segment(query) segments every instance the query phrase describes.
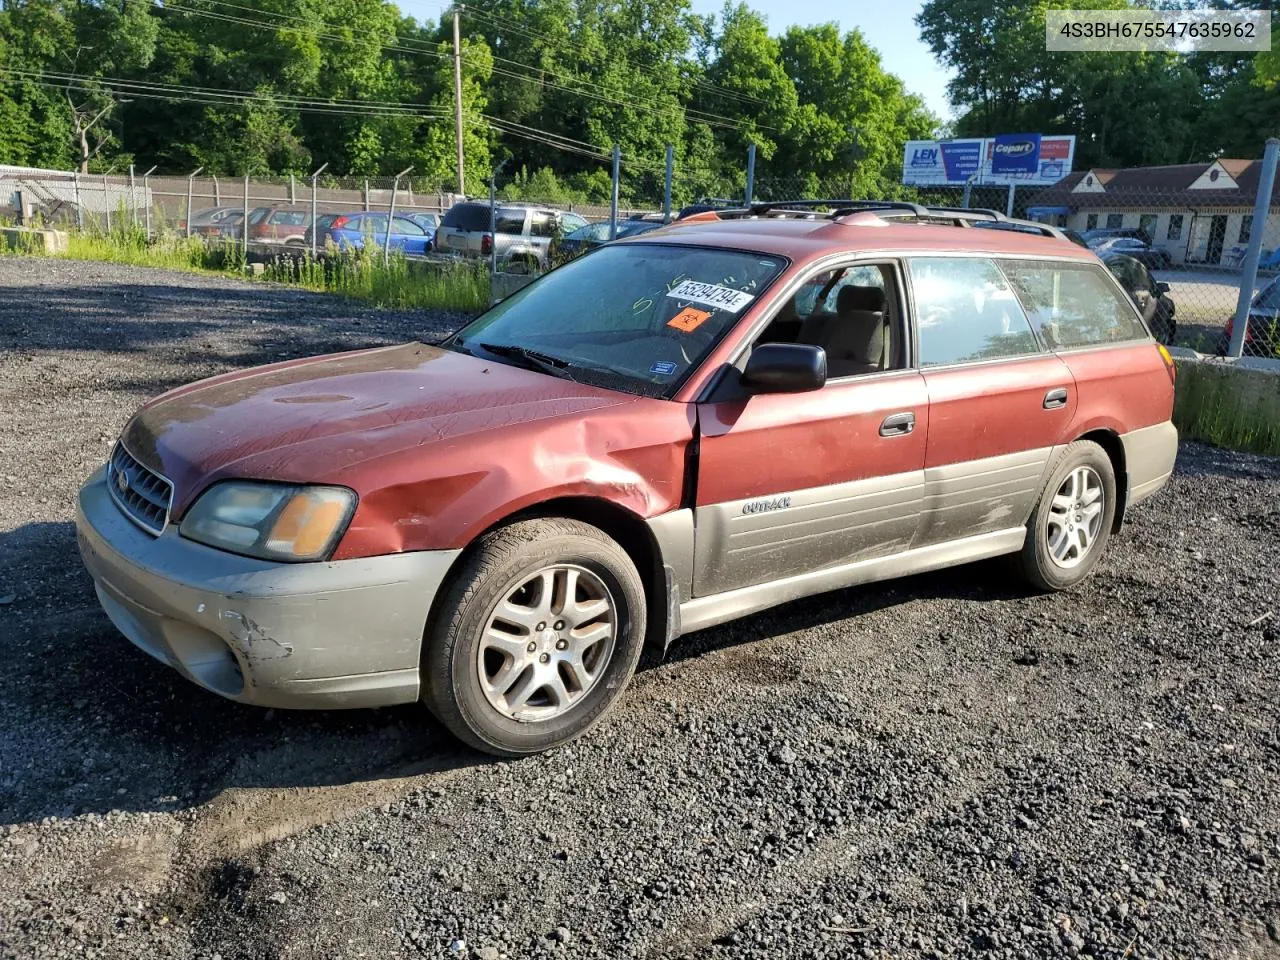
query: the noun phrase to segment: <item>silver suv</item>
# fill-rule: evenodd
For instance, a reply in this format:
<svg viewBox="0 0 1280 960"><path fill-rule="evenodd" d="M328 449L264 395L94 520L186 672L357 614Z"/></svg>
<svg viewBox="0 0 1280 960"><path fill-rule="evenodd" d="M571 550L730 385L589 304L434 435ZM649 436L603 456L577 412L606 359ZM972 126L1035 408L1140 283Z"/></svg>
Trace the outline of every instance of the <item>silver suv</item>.
<svg viewBox="0 0 1280 960"><path fill-rule="evenodd" d="M496 209L496 231L491 232L490 207L486 202L464 201L454 205L440 220L434 247L440 252L473 257L488 257L492 255L496 235L498 261L509 272L535 272L548 268L552 240L587 224L584 218L574 213L533 205L506 202Z"/></svg>

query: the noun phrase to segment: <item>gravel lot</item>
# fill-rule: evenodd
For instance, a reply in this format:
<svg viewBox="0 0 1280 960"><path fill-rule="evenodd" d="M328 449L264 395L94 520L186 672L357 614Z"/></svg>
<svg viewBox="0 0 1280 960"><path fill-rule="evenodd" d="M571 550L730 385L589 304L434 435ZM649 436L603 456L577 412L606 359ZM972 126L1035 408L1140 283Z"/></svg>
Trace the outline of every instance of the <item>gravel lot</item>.
<svg viewBox="0 0 1280 960"><path fill-rule="evenodd" d="M550 756L499 763L457 747L419 708L302 715L241 707L201 692L129 646L99 611L77 557L71 523L73 494L139 402L172 385L245 364L442 332L457 318L373 312L292 290L106 265L0 257L0 653L0 956L132 958L583 957L1280 957L1280 600L1280 462L1185 445L1172 488L1134 513L1095 576L1073 595L1027 596L993 563L818 598L683 639L665 662L646 665L615 714L590 737Z"/></svg>

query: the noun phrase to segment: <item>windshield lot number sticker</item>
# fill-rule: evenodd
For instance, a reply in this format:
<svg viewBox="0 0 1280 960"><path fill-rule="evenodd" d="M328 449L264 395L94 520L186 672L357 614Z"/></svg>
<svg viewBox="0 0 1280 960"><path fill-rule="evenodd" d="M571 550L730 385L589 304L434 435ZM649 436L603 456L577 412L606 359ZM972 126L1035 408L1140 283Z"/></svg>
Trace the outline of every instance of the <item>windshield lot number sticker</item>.
<svg viewBox="0 0 1280 960"><path fill-rule="evenodd" d="M677 369L677 362L664 360L662 361L656 361L649 367L649 372L654 375L665 376L669 376L675 373Z"/></svg>
<svg viewBox="0 0 1280 960"><path fill-rule="evenodd" d="M754 299L754 295L723 286L690 280L686 280L668 292L667 297L690 303L697 303L731 312L739 312Z"/></svg>
<svg viewBox="0 0 1280 960"><path fill-rule="evenodd" d="M713 314L708 311L699 310L692 307L686 307L669 321L667 325L683 332L691 332L695 330Z"/></svg>

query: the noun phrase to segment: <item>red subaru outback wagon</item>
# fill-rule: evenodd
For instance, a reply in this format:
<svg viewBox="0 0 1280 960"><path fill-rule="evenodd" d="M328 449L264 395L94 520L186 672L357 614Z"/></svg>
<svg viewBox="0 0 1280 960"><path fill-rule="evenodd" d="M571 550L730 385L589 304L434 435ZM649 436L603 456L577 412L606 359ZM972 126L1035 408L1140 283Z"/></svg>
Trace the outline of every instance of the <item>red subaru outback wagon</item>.
<svg viewBox="0 0 1280 960"><path fill-rule="evenodd" d="M675 637L810 594L1007 554L1038 589L1068 589L1090 573L1128 508L1162 488L1174 467L1173 364L1103 264L1053 229L982 212L853 201L823 213L766 206L707 214L595 251L536 280L437 346L419 342L263 366L202 381L151 400L127 424L108 462L80 490L77 521L81 551L107 615L134 644L208 690L245 703L276 707L361 707L421 701L458 737L484 751L515 756L556 746L592 726L623 693L646 640L664 649Z"/></svg>

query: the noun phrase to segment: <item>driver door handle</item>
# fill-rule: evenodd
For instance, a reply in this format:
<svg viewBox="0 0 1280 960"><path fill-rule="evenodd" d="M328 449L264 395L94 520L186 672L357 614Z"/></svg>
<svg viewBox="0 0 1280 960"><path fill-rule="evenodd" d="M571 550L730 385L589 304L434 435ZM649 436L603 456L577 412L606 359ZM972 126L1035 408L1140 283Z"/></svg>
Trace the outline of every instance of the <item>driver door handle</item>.
<svg viewBox="0 0 1280 960"><path fill-rule="evenodd" d="M1067 389L1063 387L1049 390L1044 396L1043 405L1043 409L1056 409L1066 406L1068 399L1068 393Z"/></svg>
<svg viewBox="0 0 1280 960"><path fill-rule="evenodd" d="M914 413L909 411L890 415L882 421L879 432L882 437L889 437L904 436L913 432L916 421Z"/></svg>

